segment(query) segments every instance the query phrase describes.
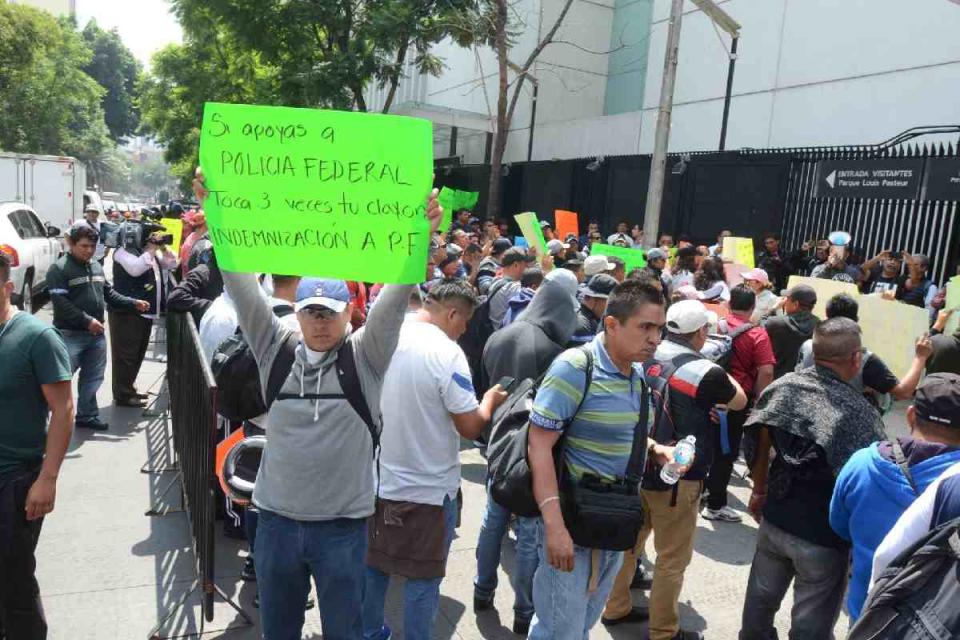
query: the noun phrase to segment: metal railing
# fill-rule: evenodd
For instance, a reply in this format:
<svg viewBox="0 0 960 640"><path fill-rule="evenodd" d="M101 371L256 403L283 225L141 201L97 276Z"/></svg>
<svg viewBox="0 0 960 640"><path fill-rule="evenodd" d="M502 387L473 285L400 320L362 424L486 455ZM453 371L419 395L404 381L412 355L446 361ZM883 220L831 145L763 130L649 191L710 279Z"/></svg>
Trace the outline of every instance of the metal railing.
<svg viewBox="0 0 960 640"><path fill-rule="evenodd" d="M248 626L253 624L250 618L215 582L215 518L216 475L215 470L217 412L216 407L217 385L201 348L197 330L190 314L168 313L167 318L167 376L174 447L182 486L185 511L187 515L196 562L196 579L192 586L150 633L149 638L160 638L160 629L196 590L200 591L202 616L198 633L203 633L203 621L210 622L214 619L214 598L217 594L239 614Z"/></svg>

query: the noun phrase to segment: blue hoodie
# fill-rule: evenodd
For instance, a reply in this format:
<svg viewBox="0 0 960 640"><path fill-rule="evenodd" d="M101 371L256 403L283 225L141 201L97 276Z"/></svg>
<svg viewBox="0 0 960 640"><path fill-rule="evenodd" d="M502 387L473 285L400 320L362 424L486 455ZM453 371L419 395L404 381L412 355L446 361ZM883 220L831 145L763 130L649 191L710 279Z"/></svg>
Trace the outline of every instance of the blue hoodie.
<svg viewBox="0 0 960 640"><path fill-rule="evenodd" d="M507 301L507 310L501 323L500 328L506 327L519 317L519 316L528 306L532 300L536 291L531 288L522 288Z"/></svg>
<svg viewBox="0 0 960 640"><path fill-rule="evenodd" d="M831 502L829 519L831 526L838 535L852 543L852 570L847 599L847 610L854 620L859 617L867 595L875 550L903 513L917 497L897 464L881 451L881 443L874 443L868 447L857 451L842 468L836 482ZM949 467L960 460L960 449L938 444L900 438L912 477L919 494Z"/></svg>

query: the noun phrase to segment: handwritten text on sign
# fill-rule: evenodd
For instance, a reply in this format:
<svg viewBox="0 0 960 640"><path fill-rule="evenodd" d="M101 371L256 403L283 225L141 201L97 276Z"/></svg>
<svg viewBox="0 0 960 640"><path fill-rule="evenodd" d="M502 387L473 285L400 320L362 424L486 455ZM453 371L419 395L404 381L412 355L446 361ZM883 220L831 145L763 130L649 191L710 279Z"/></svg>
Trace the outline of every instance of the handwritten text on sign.
<svg viewBox="0 0 960 640"><path fill-rule="evenodd" d="M340 111L206 103L199 156L210 195L204 205L219 265L228 270L321 276L372 282L414 283L423 281L429 241L429 225L424 214L432 179L432 133L430 121L394 116Z"/></svg>

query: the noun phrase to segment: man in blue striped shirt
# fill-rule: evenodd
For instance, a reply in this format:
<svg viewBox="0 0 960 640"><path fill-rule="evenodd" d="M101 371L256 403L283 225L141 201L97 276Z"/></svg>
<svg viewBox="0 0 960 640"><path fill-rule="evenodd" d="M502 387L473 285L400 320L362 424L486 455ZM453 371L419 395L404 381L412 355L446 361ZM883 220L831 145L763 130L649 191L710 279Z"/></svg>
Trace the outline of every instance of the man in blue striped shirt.
<svg viewBox="0 0 960 640"><path fill-rule="evenodd" d="M587 472L607 480L624 478L641 410L649 413L648 403L644 403L642 362L654 356L665 321L663 294L650 284L630 280L617 286L609 296L603 331L586 347L592 354L591 384L583 398L588 358L582 350L567 350L556 359L539 388L530 417L529 458L533 476L534 492L543 517L537 521L541 561L534 578L534 599L535 613L529 637L533 639L582 640L598 620L622 560L622 552L576 547L565 525L559 502L559 484L551 451L563 432L567 433L563 451L566 472L575 480ZM646 451L663 462L672 459L672 447L657 444L642 434Z"/></svg>

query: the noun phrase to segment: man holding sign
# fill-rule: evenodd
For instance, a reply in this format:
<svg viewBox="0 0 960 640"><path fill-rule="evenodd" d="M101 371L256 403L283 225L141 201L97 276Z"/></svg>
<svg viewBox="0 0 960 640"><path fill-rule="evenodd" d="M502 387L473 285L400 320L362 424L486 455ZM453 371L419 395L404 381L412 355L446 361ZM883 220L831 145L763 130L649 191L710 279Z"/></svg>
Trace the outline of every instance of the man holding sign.
<svg viewBox="0 0 960 640"><path fill-rule="evenodd" d="M430 165L408 167L387 158L389 145L350 131L360 117L374 129L401 119L335 112L274 108L268 112L226 109L232 105L207 105L200 156L219 164L204 183L200 169L193 188L204 203L226 290L236 305L240 327L255 357L268 406L268 437L252 500L260 512L254 553L264 637L274 640L300 639L311 574L315 583L324 636L334 638L360 638L368 517L374 513L374 464L379 438L380 399L384 374L395 350L413 284L423 280L430 237L440 225L442 213L435 189L426 202L415 205L409 198L418 187L422 197L429 189ZM340 157L358 157L361 151L377 161L338 160L334 150L327 159L289 154L290 167L311 168L312 191L284 172L285 162L263 161L262 171L280 176L248 178L250 190L265 190L274 205L268 212L254 213L226 205L229 190L244 198L244 184L229 179L236 171L261 170L256 160L243 158L238 165L222 166L223 152L256 157L261 151L253 138L268 131L251 126L251 141L240 151L229 152L205 143L232 130L241 132L259 118L275 116L294 123L270 130L285 140L315 131L317 138L298 153L311 154L309 146L344 139ZM380 269L379 280L410 282L407 286L388 284L382 289L363 329L350 331L351 303L346 283L339 279L303 278L297 290L295 308L301 333L285 328L274 315L253 274L237 271L283 267L284 251L298 257L299 264L285 264L300 273L367 279L356 263L367 262ZM412 146L429 149L422 160L429 160L430 126L409 137ZM347 210L328 213L319 203L334 199L331 189L339 192ZM377 253L363 253L366 241L377 244ZM343 238L340 246L322 241L326 236ZM313 203L297 214L301 202Z"/></svg>

